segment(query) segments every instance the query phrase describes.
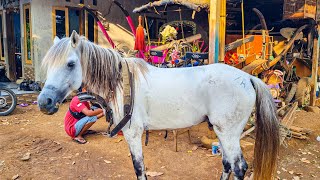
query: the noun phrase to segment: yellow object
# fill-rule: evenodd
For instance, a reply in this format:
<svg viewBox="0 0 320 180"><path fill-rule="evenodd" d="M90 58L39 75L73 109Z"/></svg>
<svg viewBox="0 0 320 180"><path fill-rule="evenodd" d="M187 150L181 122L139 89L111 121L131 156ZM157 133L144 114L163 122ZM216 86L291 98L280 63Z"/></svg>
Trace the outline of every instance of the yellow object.
<svg viewBox="0 0 320 180"><path fill-rule="evenodd" d="M279 43L275 45L273 49L277 56L278 55L283 51L283 50L286 44L285 45L285 41L280 41Z"/></svg>
<svg viewBox="0 0 320 180"><path fill-rule="evenodd" d="M278 75L272 74L273 75L269 76L269 80L268 78L267 82L264 83L271 85L276 85L280 83L282 83L282 79L277 76Z"/></svg>
<svg viewBox="0 0 320 180"><path fill-rule="evenodd" d="M226 0L221 0L220 5L221 6L220 13L220 18L219 35L219 61L223 63L225 57L225 53L226 35Z"/></svg>
<svg viewBox="0 0 320 180"><path fill-rule="evenodd" d="M161 34L164 41L168 39L176 39L177 37L177 32L175 28L169 25L167 25L162 32L159 33Z"/></svg>
<svg viewBox="0 0 320 180"><path fill-rule="evenodd" d="M273 98L277 98L280 94L280 90L275 88L271 88L270 90L270 94L271 94Z"/></svg>
<svg viewBox="0 0 320 180"><path fill-rule="evenodd" d="M211 149L212 147L212 143L215 142L219 142L219 140L217 139L210 139L206 136L203 136L201 139L202 146L208 149Z"/></svg>

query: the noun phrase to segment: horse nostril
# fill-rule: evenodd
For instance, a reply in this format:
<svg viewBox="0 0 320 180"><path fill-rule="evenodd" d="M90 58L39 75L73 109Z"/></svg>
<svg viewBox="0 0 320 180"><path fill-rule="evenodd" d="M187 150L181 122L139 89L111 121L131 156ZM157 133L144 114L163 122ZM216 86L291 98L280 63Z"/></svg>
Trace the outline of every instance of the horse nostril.
<svg viewBox="0 0 320 180"><path fill-rule="evenodd" d="M53 101L51 98L47 98L47 105L51 105Z"/></svg>

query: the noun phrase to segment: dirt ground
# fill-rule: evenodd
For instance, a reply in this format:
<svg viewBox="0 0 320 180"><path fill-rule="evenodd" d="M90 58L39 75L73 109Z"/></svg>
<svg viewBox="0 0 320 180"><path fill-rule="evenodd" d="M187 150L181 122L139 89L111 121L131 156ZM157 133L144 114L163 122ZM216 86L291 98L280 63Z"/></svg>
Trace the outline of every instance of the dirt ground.
<svg viewBox="0 0 320 180"><path fill-rule="evenodd" d="M89 143L81 145L74 142L65 134L63 126L63 118L69 104L65 104L60 107L60 111L57 114L50 116L40 113L35 105L31 105L27 107L18 107L10 116L0 117L0 179L11 179L15 176L19 179L129 179L135 179L134 169L129 154L128 146L122 136L118 136L110 139L100 134L91 135L86 137ZM164 131L151 131L148 146L143 146L146 167L147 171L158 172L162 172L163 175L155 177L149 177L149 179L219 179L222 169L221 156L210 156L212 151L201 147L200 138L204 135L208 135L206 124L202 124L191 129L192 143L189 143L187 132L178 136L178 148L179 152L174 152L173 139L171 131L167 140L164 140ZM320 114L309 113L304 111L298 111L295 116L295 125L313 130L309 140L302 140L292 139L287 141L286 147L282 146L279 158L279 165L277 175L278 179L320 179L320 142L316 142L316 136L320 134ZM104 119L100 119L91 129L101 132L106 130L107 124ZM253 146L243 153L250 167L252 163ZM30 159L24 161L20 159L27 153L30 153ZM246 137L245 140L252 141L251 137ZM199 146L196 150L195 146Z"/></svg>

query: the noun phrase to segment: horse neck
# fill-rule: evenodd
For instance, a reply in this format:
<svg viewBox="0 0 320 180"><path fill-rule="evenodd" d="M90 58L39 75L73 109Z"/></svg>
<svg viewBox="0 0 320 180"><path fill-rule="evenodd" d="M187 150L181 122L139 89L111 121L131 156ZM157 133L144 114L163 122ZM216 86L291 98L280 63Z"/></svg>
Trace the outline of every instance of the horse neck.
<svg viewBox="0 0 320 180"><path fill-rule="evenodd" d="M116 96L117 89L120 85L120 73L119 62L123 61L120 55L115 51L111 49L103 48L88 41L83 41L81 47L81 59L83 75L83 81L89 88L91 92L98 94L102 97L107 99L111 90Z"/></svg>

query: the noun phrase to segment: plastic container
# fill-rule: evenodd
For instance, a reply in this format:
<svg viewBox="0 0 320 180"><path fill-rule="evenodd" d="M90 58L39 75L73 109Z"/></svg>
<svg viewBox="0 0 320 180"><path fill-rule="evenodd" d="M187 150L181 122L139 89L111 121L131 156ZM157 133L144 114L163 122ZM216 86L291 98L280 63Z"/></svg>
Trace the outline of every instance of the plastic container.
<svg viewBox="0 0 320 180"><path fill-rule="evenodd" d="M212 154L215 155L219 155L220 153L220 146L219 142L213 142L212 145Z"/></svg>

